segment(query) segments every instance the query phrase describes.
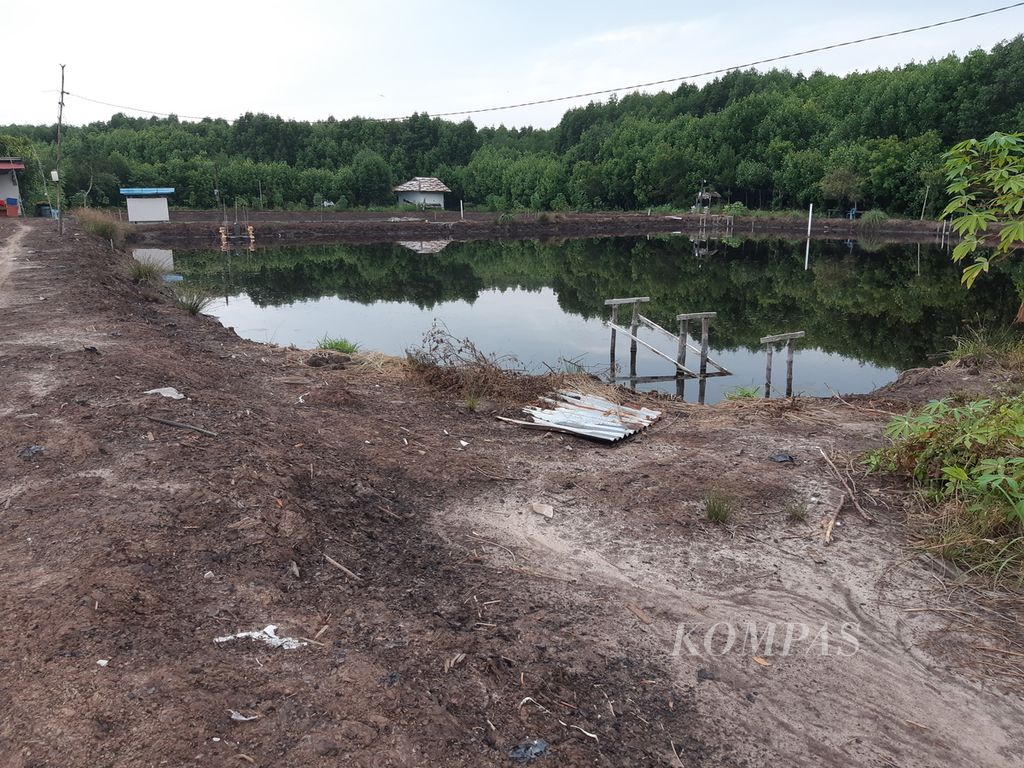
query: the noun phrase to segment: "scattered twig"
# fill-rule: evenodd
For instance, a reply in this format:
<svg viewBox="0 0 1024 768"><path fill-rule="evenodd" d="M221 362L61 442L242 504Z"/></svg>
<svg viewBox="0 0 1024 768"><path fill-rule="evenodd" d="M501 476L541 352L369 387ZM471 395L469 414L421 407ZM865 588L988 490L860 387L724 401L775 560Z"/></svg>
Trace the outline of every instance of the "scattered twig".
<svg viewBox="0 0 1024 768"><path fill-rule="evenodd" d="M856 509L867 522L871 523L875 522L874 518L861 507L856 498L856 491L851 487L850 482L847 478L836 466L823 449L819 447L819 451L832 470L837 479L841 482L845 489L850 500Z"/></svg>
<svg viewBox="0 0 1024 768"><path fill-rule="evenodd" d="M325 559L328 563L337 568L356 581L361 581L361 577L322 551L322 553Z"/></svg>
<svg viewBox="0 0 1024 768"><path fill-rule="evenodd" d="M152 416L147 415L144 417L151 421L167 426L194 431L212 437L217 437L218 433L193 425Z"/></svg>
<svg viewBox="0 0 1024 768"><path fill-rule="evenodd" d="M674 742L670 738L670 746L677 765L681 768L685 768L685 767L680 758Z"/></svg>
<svg viewBox="0 0 1024 768"><path fill-rule="evenodd" d="M513 562L518 562L515 553L509 548L492 541L485 539L474 533L470 534L468 534L470 537L487 544L500 548L509 553L513 560Z"/></svg>

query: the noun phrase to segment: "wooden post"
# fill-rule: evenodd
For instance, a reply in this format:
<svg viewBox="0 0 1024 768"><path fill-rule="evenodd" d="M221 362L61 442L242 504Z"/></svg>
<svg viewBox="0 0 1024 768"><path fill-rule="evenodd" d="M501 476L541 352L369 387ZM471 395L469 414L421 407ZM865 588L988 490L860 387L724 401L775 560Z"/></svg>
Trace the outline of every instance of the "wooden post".
<svg viewBox="0 0 1024 768"><path fill-rule="evenodd" d="M613 383L616 372L616 331L614 325L618 323L618 305L613 303L611 313L611 322L613 325L611 329L610 356L610 367L609 378Z"/></svg>
<svg viewBox="0 0 1024 768"><path fill-rule="evenodd" d="M707 381L706 377L701 377L699 380L698 403L702 405L705 404L706 396L706 387Z"/></svg>
<svg viewBox="0 0 1024 768"><path fill-rule="evenodd" d="M766 373L764 393L764 398L770 398L773 354L775 345L783 341L787 342L787 374L786 397L792 397L792 391L794 341L805 336L805 331L787 333L767 336L760 339L761 343L766 345L767 354L766 367Z"/></svg>
<svg viewBox="0 0 1024 768"><path fill-rule="evenodd" d="M636 301L633 305L633 310L630 328L631 339L630 340L630 376L635 378L636 374L637 346L636 335L638 331L639 323L639 311L640 303Z"/></svg>
<svg viewBox="0 0 1024 768"><path fill-rule="evenodd" d="M680 367L685 368L687 349L687 345L689 325L689 320L682 317L679 321L679 337L677 351L677 360Z"/></svg>
<svg viewBox="0 0 1024 768"><path fill-rule="evenodd" d="M794 352L794 339L791 338L787 340L787 369L786 392L786 397L790 399L793 395L793 374Z"/></svg>
<svg viewBox="0 0 1024 768"><path fill-rule="evenodd" d="M706 316L701 318L701 345L700 372L702 382L707 375L707 367L709 340L709 329L710 317Z"/></svg>

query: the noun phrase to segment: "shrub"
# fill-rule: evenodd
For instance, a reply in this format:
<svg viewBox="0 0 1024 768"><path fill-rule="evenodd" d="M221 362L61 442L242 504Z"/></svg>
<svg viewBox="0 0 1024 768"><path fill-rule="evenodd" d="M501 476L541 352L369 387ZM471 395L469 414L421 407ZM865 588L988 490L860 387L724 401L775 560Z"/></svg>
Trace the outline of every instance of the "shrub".
<svg viewBox="0 0 1024 768"><path fill-rule="evenodd" d="M888 215L885 212L878 209L872 209L863 213L859 221L858 230L864 235L870 237L878 234L889 219Z"/></svg>
<svg viewBox="0 0 1024 768"><path fill-rule="evenodd" d="M912 412L892 420L884 431L891 445L867 455L868 467L908 475L921 490L932 518L926 522L926 542L949 558L975 569L991 571L1001 576L1011 572L1024 578L1024 457L1020 448L1024 435L1024 394L1019 396L977 400L958 405L949 400L932 401L917 413Z"/></svg>
<svg viewBox="0 0 1024 768"><path fill-rule="evenodd" d="M763 390L755 385L737 386L725 392L725 397L727 400L750 399L757 398L761 396Z"/></svg>
<svg viewBox="0 0 1024 768"><path fill-rule="evenodd" d="M134 282L155 283L162 281L168 272L162 267L151 262L141 262L133 260L129 270L129 276Z"/></svg>

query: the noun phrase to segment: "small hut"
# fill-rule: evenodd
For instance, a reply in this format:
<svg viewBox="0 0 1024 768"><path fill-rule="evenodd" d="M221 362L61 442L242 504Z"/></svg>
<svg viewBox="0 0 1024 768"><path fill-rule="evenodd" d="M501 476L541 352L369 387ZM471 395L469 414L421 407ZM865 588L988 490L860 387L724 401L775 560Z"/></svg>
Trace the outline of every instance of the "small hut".
<svg viewBox="0 0 1024 768"><path fill-rule="evenodd" d="M397 196L397 205L405 204L423 207L444 208L444 193L452 191L445 184L435 177L415 177L410 180L393 188Z"/></svg>
<svg viewBox="0 0 1024 768"><path fill-rule="evenodd" d="M175 188L121 188L119 192L127 198L128 221L133 223L140 222L165 222L169 221L168 197L175 192Z"/></svg>

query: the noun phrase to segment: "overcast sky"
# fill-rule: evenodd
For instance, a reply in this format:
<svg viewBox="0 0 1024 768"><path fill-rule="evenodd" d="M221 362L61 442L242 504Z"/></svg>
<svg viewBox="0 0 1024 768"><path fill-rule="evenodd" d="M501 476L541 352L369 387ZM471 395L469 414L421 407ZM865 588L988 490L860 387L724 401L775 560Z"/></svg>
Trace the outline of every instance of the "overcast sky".
<svg viewBox="0 0 1024 768"><path fill-rule="evenodd" d="M381 1L324 0L127 2L104 0L83 3L58 0L46 4L10 3L3 10L8 69L0 105L0 123L55 123L61 63L67 64L65 121L76 125L106 119L120 110L82 100L79 96L152 111L232 119L249 110L305 120L356 116L387 118L425 111L432 114L495 106L634 84L738 65L753 60L948 19L1009 4L1012 0L899 2L750 2L706 3L653 0L645 3L597 0L576 3L530 0L497 4L483 0ZM779 65L793 70L847 73L985 49L1024 30L1024 6L984 18L794 59ZM477 125L530 125L550 128L569 107L586 104L589 99L470 116Z"/></svg>

